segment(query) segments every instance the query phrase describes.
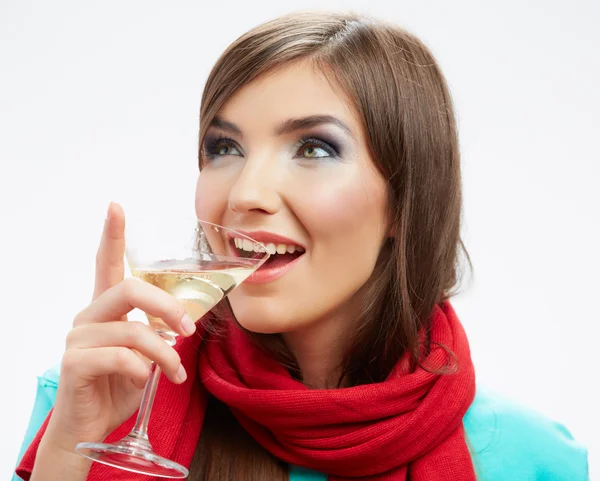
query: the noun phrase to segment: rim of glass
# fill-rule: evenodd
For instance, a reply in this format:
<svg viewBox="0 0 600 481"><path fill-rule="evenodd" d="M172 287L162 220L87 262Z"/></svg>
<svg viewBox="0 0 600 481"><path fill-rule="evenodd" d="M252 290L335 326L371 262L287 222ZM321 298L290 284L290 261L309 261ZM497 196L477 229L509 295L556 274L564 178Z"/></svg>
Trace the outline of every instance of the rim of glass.
<svg viewBox="0 0 600 481"><path fill-rule="evenodd" d="M226 244L230 243L232 234L239 238L246 239L259 248L259 250L255 252L263 257L253 259L261 264L267 261L271 256L264 243L236 230L208 221L200 219L194 216L183 216L179 218L178 225L182 222L189 223L190 235L194 232L195 238L195 246L190 248L192 252L213 254L225 257L239 258L237 256L229 254L215 254L208 243L206 232L202 236L203 229L214 228L217 232L214 233L222 236L225 234L224 240ZM129 242L131 234L128 234L128 228L134 232L140 232L140 226L146 225L149 226L156 226L151 222L143 220L126 223L125 228L125 255L130 268L133 268L132 262L132 255L137 258L136 247L131 246ZM203 243L207 245L208 249L202 248ZM205 228L200 228L202 224ZM244 259L251 260L246 258L241 258Z"/></svg>
<svg viewBox="0 0 600 481"><path fill-rule="evenodd" d="M249 239L252 243L261 247L263 251L262 253L267 254L265 255L270 256L266 247L262 242L256 240L251 237L236 230L225 227L219 224L214 223L196 218L192 217L191 216L190 220L194 220L199 223L208 225L225 231L229 233L233 233L242 238Z"/></svg>

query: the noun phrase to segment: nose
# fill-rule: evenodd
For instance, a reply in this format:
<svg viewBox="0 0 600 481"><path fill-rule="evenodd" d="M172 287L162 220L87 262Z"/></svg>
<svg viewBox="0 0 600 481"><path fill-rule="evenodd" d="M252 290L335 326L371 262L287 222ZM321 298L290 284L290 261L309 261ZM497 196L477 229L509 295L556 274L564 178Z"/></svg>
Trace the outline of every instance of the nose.
<svg viewBox="0 0 600 481"><path fill-rule="evenodd" d="M228 204L230 209L237 213L244 214L255 213L274 214L280 209L282 200L278 189L277 174L273 166L268 162L248 159L243 167L240 171L230 191Z"/></svg>

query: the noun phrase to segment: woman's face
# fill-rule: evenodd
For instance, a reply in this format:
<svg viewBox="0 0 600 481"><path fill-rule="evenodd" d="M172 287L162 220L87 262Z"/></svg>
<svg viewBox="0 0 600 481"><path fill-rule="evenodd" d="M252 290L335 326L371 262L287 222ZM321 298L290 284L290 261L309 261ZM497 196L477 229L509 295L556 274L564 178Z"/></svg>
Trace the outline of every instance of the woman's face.
<svg viewBox="0 0 600 481"><path fill-rule="evenodd" d="M273 254L260 270L230 294L229 298L238 322L248 330L261 333L283 333L295 331L334 316L350 320L354 314L352 300L371 275L384 240L388 234L386 181L376 169L368 151L362 126L344 93L306 63L300 62L255 80L242 88L225 103L208 131L203 144L204 165L197 182L196 213L199 218L247 233L265 244Z"/></svg>

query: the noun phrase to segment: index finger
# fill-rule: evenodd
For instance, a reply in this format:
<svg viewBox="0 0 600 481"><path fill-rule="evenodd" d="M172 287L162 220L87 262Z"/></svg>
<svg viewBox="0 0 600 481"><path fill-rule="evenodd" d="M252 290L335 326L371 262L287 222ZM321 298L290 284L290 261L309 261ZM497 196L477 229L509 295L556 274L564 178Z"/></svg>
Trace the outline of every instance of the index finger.
<svg viewBox="0 0 600 481"><path fill-rule="evenodd" d="M93 296L94 300L104 292L121 281L124 277L125 232L125 217L122 207L118 204L111 202L108 209L101 241L97 252L96 261L95 284Z"/></svg>

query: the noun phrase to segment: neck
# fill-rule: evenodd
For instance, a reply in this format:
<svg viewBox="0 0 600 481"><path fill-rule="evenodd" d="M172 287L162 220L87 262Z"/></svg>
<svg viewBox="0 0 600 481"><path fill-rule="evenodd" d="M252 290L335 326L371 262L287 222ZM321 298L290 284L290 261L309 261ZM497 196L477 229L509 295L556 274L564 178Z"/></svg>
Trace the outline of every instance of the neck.
<svg viewBox="0 0 600 481"><path fill-rule="evenodd" d="M344 327L348 325L347 319L336 316L323 321L316 322L301 329L282 334L283 340L294 355L302 374L303 383L307 386L314 389L327 389L339 387L339 380L341 373L341 363L346 346L346 337Z"/></svg>

